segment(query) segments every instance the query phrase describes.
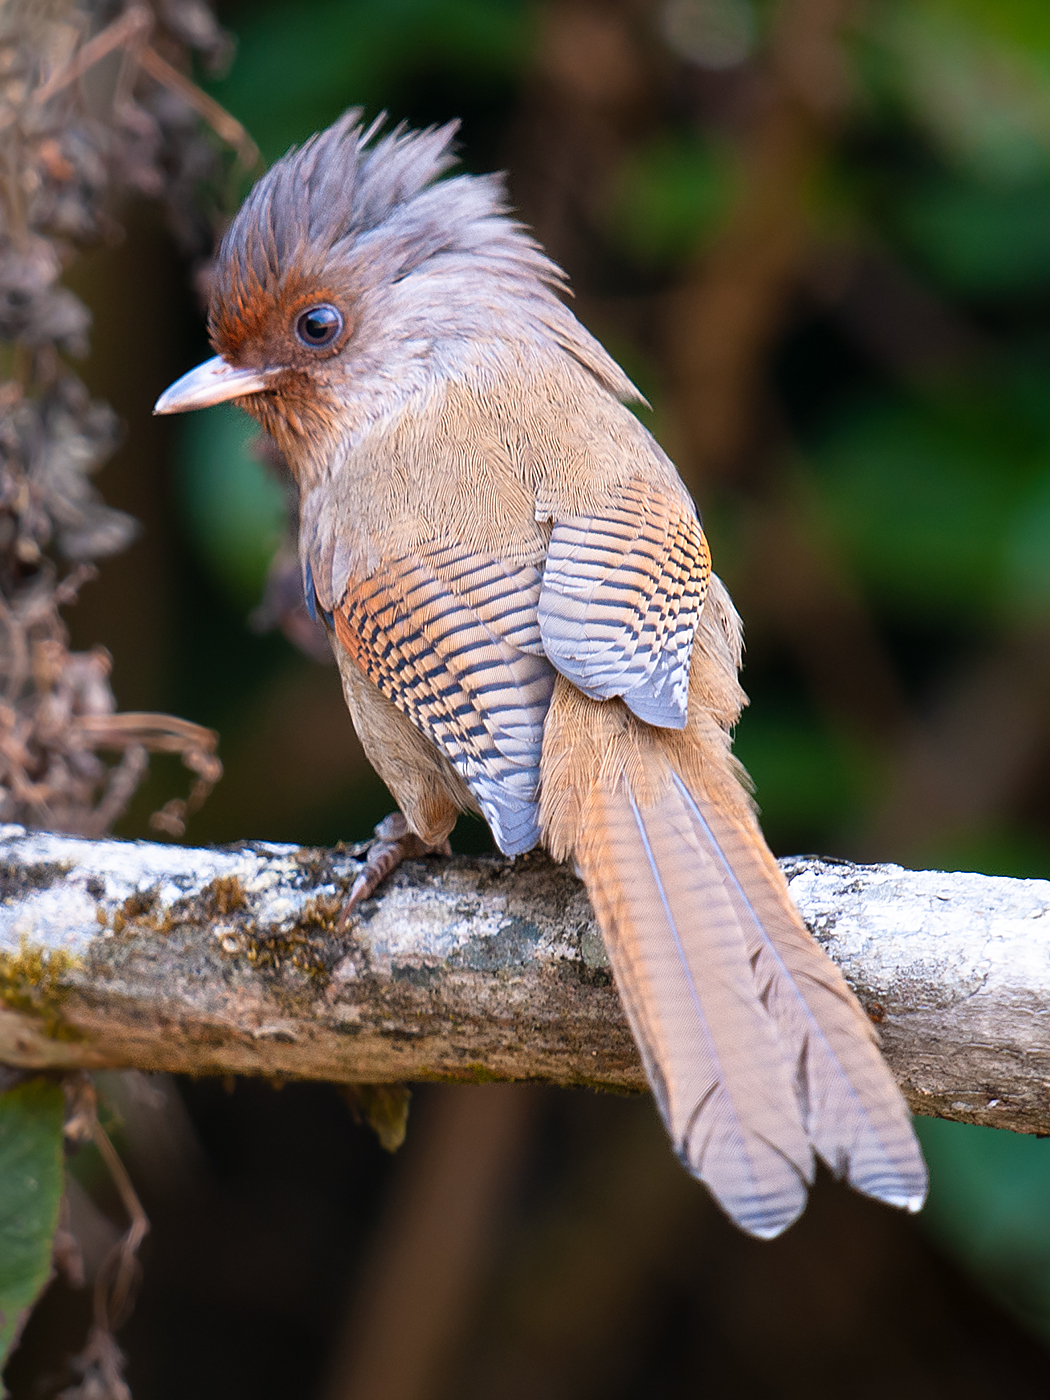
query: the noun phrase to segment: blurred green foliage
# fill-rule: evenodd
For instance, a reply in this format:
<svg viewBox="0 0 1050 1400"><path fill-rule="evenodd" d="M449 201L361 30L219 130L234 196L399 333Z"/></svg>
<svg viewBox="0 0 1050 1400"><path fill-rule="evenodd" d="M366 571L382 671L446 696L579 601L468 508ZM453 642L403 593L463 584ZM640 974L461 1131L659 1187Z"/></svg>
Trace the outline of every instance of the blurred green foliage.
<svg viewBox="0 0 1050 1400"><path fill-rule="evenodd" d="M923 1217L925 1226L1008 1306L1050 1343L1050 1142L1028 1136L934 1119L916 1119L931 1175L931 1192Z"/></svg>
<svg viewBox="0 0 1050 1400"><path fill-rule="evenodd" d="M188 529L208 566L236 606L248 610L261 596L269 565L284 533L286 518L285 496L279 484L251 449L259 429L247 415L227 404L189 416L180 422L179 482Z"/></svg>
<svg viewBox="0 0 1050 1400"><path fill-rule="evenodd" d="M638 261L644 267L673 267L700 250L723 215L731 197L732 164L728 156L693 132L666 132L630 152L620 167L610 193L609 208L610 229L625 255Z"/></svg>
<svg viewBox="0 0 1050 1400"><path fill-rule="evenodd" d="M752 698L737 745L753 776L774 849L945 861L1037 877L1050 874L1050 694L1043 728L1028 737L1024 773L965 829L929 829L919 846L864 844L895 774L894 740L850 723L759 604L747 610L762 479L801 480L818 535L834 541L837 562L917 723L935 726L940 707L980 659L1050 629L1050 9L1045 0L869 0L843 40L851 92L847 117L828 131L808 189L812 275L852 259L855 292L802 296L760 358L753 418L774 418L784 436L759 445L767 463L731 478L692 476L711 528L714 557L744 608L753 638L746 679ZM659 90L625 102L589 146L580 109L553 104L547 127L536 116L557 69L542 43L545 10L533 0L272 0L232 6L224 16L240 42L233 70L210 90L251 130L269 161L353 103L421 124L463 117L462 154L468 169L511 166L511 188L555 235L551 251L570 265L584 316L647 390L675 448L674 409L663 390L676 375L659 340L664 308L735 216L746 174L737 113L747 98L748 64L762 62L776 6L680 0L653 6L648 49L664 46ZM1050 1147L1030 1138L930 1121L920 1124L934 1183L926 1224L940 1243L1050 1340ZM245 613L257 593L280 518L280 493L244 450L250 430L226 411L189 420L180 443L177 488L194 545L225 608ZM862 294L875 266L892 269L892 296ZM981 746L998 721L988 712L967 739ZM575 140L583 154L558 164Z"/></svg>
<svg viewBox="0 0 1050 1400"><path fill-rule="evenodd" d="M0 1094L0 1369L30 1307L51 1278L52 1240L56 1230L63 1187L63 1094L59 1084L36 1078Z"/></svg>
<svg viewBox="0 0 1050 1400"><path fill-rule="evenodd" d="M872 758L863 745L819 721L813 713L786 700L743 726L735 750L751 774L761 774L759 801L763 825L768 828L794 828L797 849L818 854L823 848L822 839L830 823L845 831L854 825L870 798L876 775Z"/></svg>
<svg viewBox="0 0 1050 1400"><path fill-rule="evenodd" d="M309 5L286 3L259 4L237 14L232 23L239 40L238 58L226 80L213 85L215 96L248 126L268 162L333 119L347 105L360 104L374 113L387 108L395 120L431 121L428 104L437 88L469 90L472 103L485 99L486 89L497 99L528 64L534 9L522 0L383 0L315 0Z"/></svg>
<svg viewBox="0 0 1050 1400"><path fill-rule="evenodd" d="M813 452L813 465L829 526L867 587L884 609L906 611L913 617L980 622L1003 615L1004 610L1041 596L1040 543L1050 546L1050 536L1032 537L1038 527L1031 507L1046 494L1050 439L1039 422L1031 423L993 387L952 384L946 392L918 395L887 394L856 402L826 428Z"/></svg>

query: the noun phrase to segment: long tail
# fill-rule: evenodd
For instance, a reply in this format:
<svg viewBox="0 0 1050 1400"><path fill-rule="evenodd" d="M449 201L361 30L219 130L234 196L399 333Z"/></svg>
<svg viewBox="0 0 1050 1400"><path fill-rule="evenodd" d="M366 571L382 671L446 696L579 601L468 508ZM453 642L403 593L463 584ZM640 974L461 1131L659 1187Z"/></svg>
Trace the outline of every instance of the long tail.
<svg viewBox="0 0 1050 1400"><path fill-rule="evenodd" d="M573 853L603 931L617 983L666 1126L682 1162L706 1184L731 1219L752 1235L778 1235L802 1213L814 1171L814 1150L835 1174L869 1196L915 1211L926 1195L926 1170L903 1099L878 1050L874 1030L839 972L807 932L759 830L731 759L724 730L705 711L705 722L675 736L640 723L618 702L592 702L559 678L545 734L545 828L548 845L558 856Z"/></svg>
<svg viewBox="0 0 1050 1400"><path fill-rule="evenodd" d="M659 1105L677 1153L743 1230L763 1238L777 1235L802 1213L813 1174L813 1148L831 1169L865 1194L914 1211L926 1196L926 1171L901 1096L876 1048L870 1026L840 975L811 938L751 837L705 799L695 798L677 775L668 790L644 809L624 784L594 794L592 839L582 844L580 866L607 943L615 975Z"/></svg>

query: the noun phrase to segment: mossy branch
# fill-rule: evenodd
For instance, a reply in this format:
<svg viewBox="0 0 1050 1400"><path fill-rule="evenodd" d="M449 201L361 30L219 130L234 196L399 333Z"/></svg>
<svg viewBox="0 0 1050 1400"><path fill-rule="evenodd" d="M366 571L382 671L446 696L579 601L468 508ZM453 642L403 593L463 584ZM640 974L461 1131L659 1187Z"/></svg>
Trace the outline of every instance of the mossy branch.
<svg viewBox="0 0 1050 1400"><path fill-rule="evenodd" d="M514 861L463 856L405 865L341 936L335 930L342 899L359 866L358 852L249 844L220 850L84 839L0 827L0 1062L26 1067L126 1067L206 1074L250 1074L360 1082L531 1078L623 1090L644 1088L643 1075L584 891L572 874L536 854ZM880 1029L887 1057L913 1107L921 1112L1031 1132L1050 1132L1050 1048L1044 1027L1050 998L1050 883L795 859L784 862L794 897L817 937L842 968Z"/></svg>

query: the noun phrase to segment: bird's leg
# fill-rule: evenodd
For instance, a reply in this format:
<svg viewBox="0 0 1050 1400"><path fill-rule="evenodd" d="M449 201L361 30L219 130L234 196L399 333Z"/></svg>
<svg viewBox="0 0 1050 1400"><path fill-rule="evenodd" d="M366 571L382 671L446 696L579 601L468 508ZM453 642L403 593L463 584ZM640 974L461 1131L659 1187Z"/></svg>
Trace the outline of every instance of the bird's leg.
<svg viewBox="0 0 1050 1400"><path fill-rule="evenodd" d="M363 865L355 879L340 915L339 928L344 929L355 909L405 860L428 855L452 855L448 839L436 844L428 844L409 828L406 817L398 810L383 819L374 829L374 836Z"/></svg>

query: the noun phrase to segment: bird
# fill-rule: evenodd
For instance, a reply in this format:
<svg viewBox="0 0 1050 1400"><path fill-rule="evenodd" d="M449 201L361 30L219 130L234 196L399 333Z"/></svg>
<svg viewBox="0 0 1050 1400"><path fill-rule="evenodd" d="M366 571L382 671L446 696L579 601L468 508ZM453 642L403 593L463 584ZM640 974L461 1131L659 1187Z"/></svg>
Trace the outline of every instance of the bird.
<svg viewBox="0 0 1050 1400"><path fill-rule="evenodd" d="M393 128L355 108L274 163L253 187L221 240L211 281L208 326L214 356L177 380L155 404L161 415L232 401L251 414L284 452L299 489L299 557L307 606L329 635L351 717L367 756L397 802L351 898L359 901L405 854L444 850L460 811L480 813L509 858L543 845L555 861L571 861L586 887L651 1088L677 1156L741 1230L760 1238L776 1237L803 1213L818 1159L861 1193L912 1212L924 1203L928 1176L907 1108L860 1003L804 925L760 829L747 776L730 747L740 709L741 622L712 562L698 511L675 467L632 408L645 401L630 379L568 307L566 277L513 212L502 176L454 172L457 124Z"/></svg>

